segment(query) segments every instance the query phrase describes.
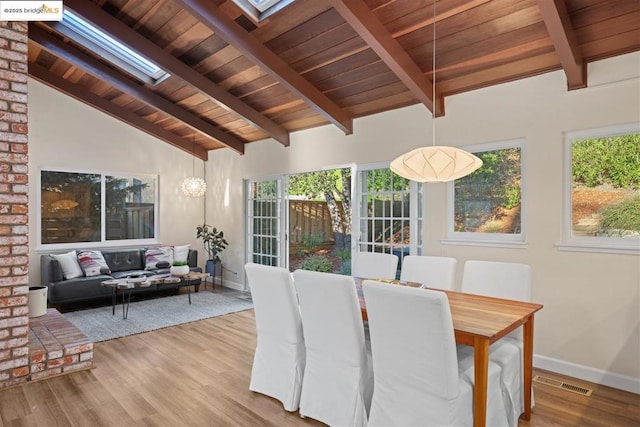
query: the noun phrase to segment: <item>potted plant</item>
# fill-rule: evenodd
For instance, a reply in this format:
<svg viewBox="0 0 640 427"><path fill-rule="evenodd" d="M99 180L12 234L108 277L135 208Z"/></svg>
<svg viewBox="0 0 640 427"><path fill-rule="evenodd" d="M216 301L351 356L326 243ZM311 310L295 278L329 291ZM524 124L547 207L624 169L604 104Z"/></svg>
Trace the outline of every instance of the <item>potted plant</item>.
<svg viewBox="0 0 640 427"><path fill-rule="evenodd" d="M189 264L188 266L188 261L173 261L171 266L170 269L170 274L173 276L183 276L189 273L190 271Z"/></svg>
<svg viewBox="0 0 640 427"><path fill-rule="evenodd" d="M227 247L228 243L224 238L224 233L216 228L205 224L196 227L197 234L196 237L203 240L204 247L208 257L205 269L205 271L215 278L215 265L220 262L219 254Z"/></svg>

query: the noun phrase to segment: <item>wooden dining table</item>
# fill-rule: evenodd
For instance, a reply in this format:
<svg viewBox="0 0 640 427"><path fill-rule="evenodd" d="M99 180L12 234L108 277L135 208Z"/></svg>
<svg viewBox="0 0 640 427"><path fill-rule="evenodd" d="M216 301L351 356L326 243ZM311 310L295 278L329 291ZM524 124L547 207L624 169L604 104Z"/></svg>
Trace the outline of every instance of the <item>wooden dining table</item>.
<svg viewBox="0 0 640 427"><path fill-rule="evenodd" d="M474 347L474 363L475 379L474 388L474 427L484 427L486 423L487 389L490 345L502 338L519 327L523 325L524 407L523 419L529 420L531 413L531 402L534 320L535 313L544 307L541 304L517 301L437 289L431 289L446 293L450 305L456 343ZM363 319L367 320L366 306L361 286L364 279L360 278L355 278ZM393 284L418 287L421 284L384 280Z"/></svg>

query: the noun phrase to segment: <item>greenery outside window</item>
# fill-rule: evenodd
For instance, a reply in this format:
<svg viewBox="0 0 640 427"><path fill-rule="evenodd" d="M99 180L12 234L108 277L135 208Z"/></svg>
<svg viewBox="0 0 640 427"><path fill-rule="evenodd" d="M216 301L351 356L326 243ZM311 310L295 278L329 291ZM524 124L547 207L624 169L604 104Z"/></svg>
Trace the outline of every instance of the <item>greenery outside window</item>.
<svg viewBox="0 0 640 427"><path fill-rule="evenodd" d="M564 238L560 249L602 252L640 253L640 123L568 133L565 139L565 159Z"/></svg>
<svg viewBox="0 0 640 427"><path fill-rule="evenodd" d="M146 175L107 174L50 170L40 170L40 193L39 244L46 248L87 247L103 244L109 245L122 244L156 243L157 231L157 177Z"/></svg>
<svg viewBox="0 0 640 427"><path fill-rule="evenodd" d="M483 166L471 174L448 184L447 238L442 243L507 246L520 246L524 244L524 215L522 191L522 171L524 145L522 141L507 141L499 143L486 144L465 148L483 160Z"/></svg>

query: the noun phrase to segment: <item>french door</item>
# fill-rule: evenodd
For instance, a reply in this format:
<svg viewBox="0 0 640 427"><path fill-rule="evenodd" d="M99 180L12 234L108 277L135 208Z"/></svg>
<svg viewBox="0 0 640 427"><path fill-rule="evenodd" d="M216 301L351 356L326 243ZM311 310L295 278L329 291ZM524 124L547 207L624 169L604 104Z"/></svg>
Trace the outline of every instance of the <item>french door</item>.
<svg viewBox="0 0 640 427"><path fill-rule="evenodd" d="M421 235L422 225L422 184L408 180L397 175L390 170L387 164L359 165L357 175L357 197L360 203L354 203L357 228L357 241L353 251L393 253L399 257L398 275L405 255L421 255L423 251Z"/></svg>
<svg viewBox="0 0 640 427"><path fill-rule="evenodd" d="M286 267L287 252L285 227L286 221L285 209L286 203L284 187L285 183L282 177L267 179L246 181L247 237L247 261L264 265Z"/></svg>
<svg viewBox="0 0 640 427"><path fill-rule="evenodd" d="M405 179L392 173L387 164L356 166L356 179L351 185L354 203L350 203L352 222L351 230L356 230L356 238L351 240L351 249L352 255L359 251L394 253L399 257L399 269L405 255L422 253L421 231L422 227L422 185ZM289 244L288 240L289 224L289 198L288 191L289 175L259 179L246 180L246 208L247 228L246 261L270 266L289 267Z"/></svg>

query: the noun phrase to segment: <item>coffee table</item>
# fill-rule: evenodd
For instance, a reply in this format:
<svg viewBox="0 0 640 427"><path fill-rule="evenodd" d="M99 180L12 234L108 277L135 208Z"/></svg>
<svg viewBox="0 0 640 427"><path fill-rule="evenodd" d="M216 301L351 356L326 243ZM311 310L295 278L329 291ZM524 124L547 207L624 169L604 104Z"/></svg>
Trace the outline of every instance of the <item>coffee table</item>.
<svg viewBox="0 0 640 427"><path fill-rule="evenodd" d="M152 283L148 282L147 277L128 277L124 278L107 280L100 283L103 286L112 287L112 315L115 315L115 308L117 300L117 291L121 289L123 314L123 319L127 319L132 289L139 287L149 287ZM126 300L126 306L125 303L125 298Z"/></svg>
<svg viewBox="0 0 640 427"><path fill-rule="evenodd" d="M187 289L189 304L191 304L191 286L193 286L195 291L196 284L199 284L198 280L202 280L211 275L208 273L190 272L185 275L179 276L173 276L169 274L156 275L147 278L150 284L154 284L158 285L158 290L162 290L160 285L168 284L172 284L178 287L186 287Z"/></svg>
<svg viewBox="0 0 640 427"><path fill-rule="evenodd" d="M148 287L152 285L157 285L160 291L160 285L171 284L187 288L189 304L191 304L191 286L196 286L198 278L201 280L209 276L209 273L191 272L183 276L173 276L169 274L159 275L148 277L129 277L118 279L112 279L101 282L102 286L110 287L113 289L112 298L112 315L115 315L115 308L117 301L117 291L121 290L122 297L123 319L127 319L132 290L135 288Z"/></svg>

